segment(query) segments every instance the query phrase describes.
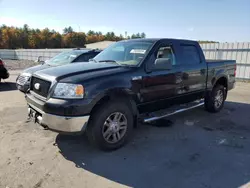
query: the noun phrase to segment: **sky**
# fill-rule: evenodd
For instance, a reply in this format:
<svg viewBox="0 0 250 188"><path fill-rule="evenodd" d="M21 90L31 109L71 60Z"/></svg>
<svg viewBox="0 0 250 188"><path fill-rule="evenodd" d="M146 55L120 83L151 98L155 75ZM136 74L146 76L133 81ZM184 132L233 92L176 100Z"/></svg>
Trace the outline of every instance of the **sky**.
<svg viewBox="0 0 250 188"><path fill-rule="evenodd" d="M10 26L16 26L20 27L27 23L30 28L38 28L42 29L47 27L60 32L67 26L72 26L75 31L87 32L89 30L100 31L104 33L110 31L114 31L117 35L121 34L125 35L126 30L129 35L133 33L144 32L146 33L147 38L180 38L198 40L210 40L222 42L250 42L250 0L0 0L0 25L4 24Z"/></svg>

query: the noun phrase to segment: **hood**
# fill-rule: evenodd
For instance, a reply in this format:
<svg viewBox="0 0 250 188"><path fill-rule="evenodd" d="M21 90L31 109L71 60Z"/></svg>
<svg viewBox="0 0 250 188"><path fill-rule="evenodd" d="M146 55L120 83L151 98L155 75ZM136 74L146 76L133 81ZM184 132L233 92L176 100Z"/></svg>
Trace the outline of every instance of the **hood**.
<svg viewBox="0 0 250 188"><path fill-rule="evenodd" d="M23 71L23 73L27 73L32 74L37 71L43 70L51 67L51 66L47 64L42 64L44 65L39 65L28 68Z"/></svg>
<svg viewBox="0 0 250 188"><path fill-rule="evenodd" d="M80 74L86 74L84 73L93 74L100 71L101 71L113 69L119 69L121 66L115 64L107 63L98 63L90 62L87 62L83 63L75 63L61 66L57 67L53 67L39 71L35 72L34 75L39 77L46 78L51 80L53 79L60 80L69 77L76 76Z"/></svg>

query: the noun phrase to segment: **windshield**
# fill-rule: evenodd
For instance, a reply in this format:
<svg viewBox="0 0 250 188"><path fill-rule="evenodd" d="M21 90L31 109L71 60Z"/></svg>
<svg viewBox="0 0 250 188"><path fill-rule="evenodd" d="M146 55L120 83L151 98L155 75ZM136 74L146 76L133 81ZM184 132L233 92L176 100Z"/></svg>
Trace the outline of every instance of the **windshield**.
<svg viewBox="0 0 250 188"><path fill-rule="evenodd" d="M153 42L143 41L135 41L131 40L129 41L125 41L117 42L107 48L99 54L93 59L97 61L98 62L116 62L121 65L128 65L135 66L139 64L151 48L153 44Z"/></svg>
<svg viewBox="0 0 250 188"><path fill-rule="evenodd" d="M83 53L83 51L77 50L70 50L72 51L67 51L60 53L51 59L46 62L46 64L53 65L62 65L71 63L73 60Z"/></svg>

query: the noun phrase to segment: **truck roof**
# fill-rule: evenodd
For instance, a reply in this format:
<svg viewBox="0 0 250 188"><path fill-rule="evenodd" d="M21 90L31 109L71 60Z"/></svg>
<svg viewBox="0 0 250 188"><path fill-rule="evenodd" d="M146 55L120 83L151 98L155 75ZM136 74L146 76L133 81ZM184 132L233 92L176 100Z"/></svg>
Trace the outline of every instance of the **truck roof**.
<svg viewBox="0 0 250 188"><path fill-rule="evenodd" d="M149 38L141 39L143 38L140 38L136 39L129 39L132 40L141 41L148 42L146 41L151 42L155 42L163 40L178 41L178 42L191 43L197 43L197 41L192 40L180 39L166 38Z"/></svg>
<svg viewBox="0 0 250 188"><path fill-rule="evenodd" d="M76 49L71 49L74 50L79 51L83 53L86 53L92 51L99 52L103 51L99 49L95 49L83 48L74 48Z"/></svg>

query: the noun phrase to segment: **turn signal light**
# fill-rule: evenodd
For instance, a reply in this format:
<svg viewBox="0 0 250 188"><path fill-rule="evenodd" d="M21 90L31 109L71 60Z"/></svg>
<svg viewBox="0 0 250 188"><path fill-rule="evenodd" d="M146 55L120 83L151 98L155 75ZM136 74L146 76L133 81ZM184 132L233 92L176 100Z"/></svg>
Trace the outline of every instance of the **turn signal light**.
<svg viewBox="0 0 250 188"><path fill-rule="evenodd" d="M83 95L84 93L84 89L82 85L77 85L76 90L76 95Z"/></svg>

